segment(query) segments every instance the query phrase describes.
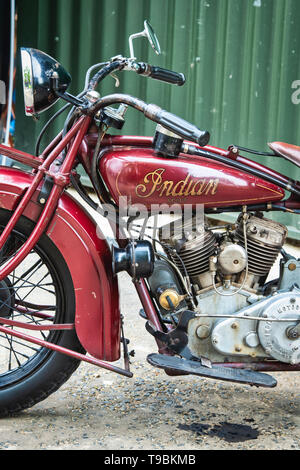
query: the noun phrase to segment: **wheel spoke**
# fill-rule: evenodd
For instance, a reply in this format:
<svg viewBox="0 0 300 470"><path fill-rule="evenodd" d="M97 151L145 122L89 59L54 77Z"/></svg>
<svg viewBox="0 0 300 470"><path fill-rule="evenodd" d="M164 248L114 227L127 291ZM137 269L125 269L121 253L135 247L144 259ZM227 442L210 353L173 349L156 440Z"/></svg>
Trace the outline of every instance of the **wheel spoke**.
<svg viewBox="0 0 300 470"><path fill-rule="evenodd" d="M75 331L67 331L60 326L65 324L67 329L74 325L75 309L75 296L72 278L62 254L46 234L43 234L31 251L9 275L0 281L0 320L5 326L0 327L0 417L4 417L34 405L58 389L77 368L81 358L75 354L71 356L58 352L65 348L80 352L84 350L77 337ZM8 264L19 251L33 231L36 224L21 216L0 253L0 268ZM13 213L0 209L0 233L7 225Z"/></svg>
<svg viewBox="0 0 300 470"><path fill-rule="evenodd" d="M13 320L17 320L27 324L44 325L54 323L58 309L56 294L56 285L47 265L37 250L33 249L25 259L0 285L0 315L8 316ZM29 361L37 355L42 348L33 347L31 343L17 339L7 333L0 334L0 377L17 369L21 369L25 363ZM22 244L17 236L11 236L4 248L0 253L1 266L4 266L17 252ZM38 331L36 330L34 334L44 340L48 340L52 333L48 331ZM52 314L44 313L51 311Z"/></svg>

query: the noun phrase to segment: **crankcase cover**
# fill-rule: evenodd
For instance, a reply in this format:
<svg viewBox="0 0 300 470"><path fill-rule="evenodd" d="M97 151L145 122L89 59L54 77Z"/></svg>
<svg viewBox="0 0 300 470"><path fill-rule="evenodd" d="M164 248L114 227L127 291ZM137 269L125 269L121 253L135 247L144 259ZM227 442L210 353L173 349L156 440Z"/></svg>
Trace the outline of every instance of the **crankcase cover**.
<svg viewBox="0 0 300 470"><path fill-rule="evenodd" d="M259 322L258 330L258 334L260 341L266 352L276 359L285 363L296 364L300 363L300 337L293 338L289 337L289 331L300 323L300 291L296 290L281 294L263 310L262 316L268 320ZM291 322L281 322L271 321L274 320L295 319Z"/></svg>

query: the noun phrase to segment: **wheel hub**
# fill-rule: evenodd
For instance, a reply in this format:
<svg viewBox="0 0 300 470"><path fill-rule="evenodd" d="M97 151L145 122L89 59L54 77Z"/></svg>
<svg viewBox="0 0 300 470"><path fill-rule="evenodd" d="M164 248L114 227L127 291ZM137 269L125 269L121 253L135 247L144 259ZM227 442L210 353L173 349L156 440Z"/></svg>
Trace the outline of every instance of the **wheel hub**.
<svg viewBox="0 0 300 470"><path fill-rule="evenodd" d="M5 318L9 318L12 314L15 303L15 295L13 287L11 283L8 278L3 279L5 280L0 281L0 317Z"/></svg>

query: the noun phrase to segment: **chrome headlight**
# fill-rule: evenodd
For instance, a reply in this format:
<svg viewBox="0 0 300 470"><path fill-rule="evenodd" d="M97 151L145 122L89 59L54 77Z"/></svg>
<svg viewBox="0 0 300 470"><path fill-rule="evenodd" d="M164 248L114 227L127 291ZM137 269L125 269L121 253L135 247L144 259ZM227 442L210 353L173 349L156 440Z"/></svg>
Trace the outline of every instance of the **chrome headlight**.
<svg viewBox="0 0 300 470"><path fill-rule="evenodd" d="M21 47L22 74L24 95L25 113L28 116L36 115L50 108L59 98L52 88L51 79L56 79L56 90L62 93L66 91L71 81L71 77L65 69L54 59L45 53L36 49Z"/></svg>

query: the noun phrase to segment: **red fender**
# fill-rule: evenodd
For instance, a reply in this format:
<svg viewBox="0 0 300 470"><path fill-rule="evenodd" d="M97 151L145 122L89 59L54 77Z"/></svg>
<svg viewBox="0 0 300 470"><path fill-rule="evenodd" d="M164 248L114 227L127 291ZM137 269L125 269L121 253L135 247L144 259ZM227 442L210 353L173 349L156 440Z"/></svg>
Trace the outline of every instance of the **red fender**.
<svg viewBox="0 0 300 470"><path fill-rule="evenodd" d="M64 193L60 199L57 209L50 223L46 233L60 251L68 266L73 281L76 305L75 322L76 332L82 345L88 353L94 357L108 361L118 360L120 356L120 319L118 281L112 274L111 252L108 244L95 222L84 208L69 193ZM14 210L21 196L31 183L33 178L31 174L14 168L0 167L0 207L9 210ZM41 206L32 199L23 214L32 221L36 221L41 211Z"/></svg>

